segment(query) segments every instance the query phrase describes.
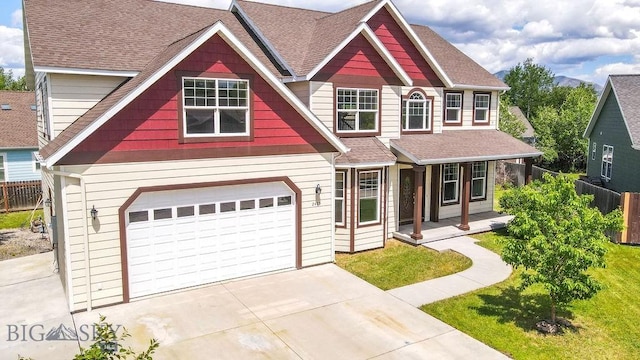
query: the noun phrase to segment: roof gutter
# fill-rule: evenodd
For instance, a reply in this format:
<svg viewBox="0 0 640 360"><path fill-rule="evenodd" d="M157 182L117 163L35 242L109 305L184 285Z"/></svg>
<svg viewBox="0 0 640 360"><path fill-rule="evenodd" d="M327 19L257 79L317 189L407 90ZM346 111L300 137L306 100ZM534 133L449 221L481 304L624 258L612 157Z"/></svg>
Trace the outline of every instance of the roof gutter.
<svg viewBox="0 0 640 360"><path fill-rule="evenodd" d="M345 163L337 164L336 163L335 168L344 169L354 168L359 169L376 167L391 166L396 165L396 161L391 161L389 162L384 162L362 163L352 163L354 164L349 163L345 164Z"/></svg>

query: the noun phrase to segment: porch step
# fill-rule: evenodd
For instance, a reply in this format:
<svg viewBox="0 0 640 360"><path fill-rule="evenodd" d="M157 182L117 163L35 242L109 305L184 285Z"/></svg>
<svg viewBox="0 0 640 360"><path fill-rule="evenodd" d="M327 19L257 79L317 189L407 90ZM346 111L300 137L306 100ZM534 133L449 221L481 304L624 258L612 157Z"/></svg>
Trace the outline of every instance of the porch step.
<svg viewBox="0 0 640 360"><path fill-rule="evenodd" d="M469 222L470 230L464 231L459 229L454 225L447 225L429 229L429 228L422 230L423 239L418 240L411 238L410 233L397 232L393 232L393 238L415 245L418 245L457 237L467 235L485 232L494 230L504 228L508 222L514 216L506 215L502 215L486 219L482 219Z"/></svg>

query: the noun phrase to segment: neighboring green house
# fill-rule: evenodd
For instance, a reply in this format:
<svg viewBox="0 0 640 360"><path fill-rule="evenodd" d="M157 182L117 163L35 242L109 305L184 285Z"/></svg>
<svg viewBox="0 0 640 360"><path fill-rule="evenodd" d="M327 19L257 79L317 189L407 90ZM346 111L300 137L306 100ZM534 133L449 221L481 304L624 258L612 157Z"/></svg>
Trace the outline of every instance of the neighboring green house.
<svg viewBox="0 0 640 360"><path fill-rule="evenodd" d="M640 98L637 93L640 89L640 74L634 75L610 75L593 115L583 136L589 140L587 175L591 180L600 178L604 187L617 192L640 192Z"/></svg>
<svg viewBox="0 0 640 360"><path fill-rule="evenodd" d="M0 91L0 182L6 182L40 180L41 176L40 166L35 157L34 153L38 151L37 129L37 121L35 107L35 97L33 92L11 91Z"/></svg>

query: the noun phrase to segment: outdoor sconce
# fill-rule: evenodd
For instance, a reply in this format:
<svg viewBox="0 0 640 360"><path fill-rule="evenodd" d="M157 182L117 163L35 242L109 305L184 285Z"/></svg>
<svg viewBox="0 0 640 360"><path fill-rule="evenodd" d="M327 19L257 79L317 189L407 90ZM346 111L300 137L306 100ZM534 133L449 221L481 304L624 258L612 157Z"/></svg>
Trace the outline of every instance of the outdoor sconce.
<svg viewBox="0 0 640 360"><path fill-rule="evenodd" d="M95 205L93 205L91 210L90 213L93 220L96 220L98 212L98 211L95 207Z"/></svg>
<svg viewBox="0 0 640 360"><path fill-rule="evenodd" d="M315 205L320 205L321 201L320 200L320 195L322 191L322 190L319 184L318 183L315 189L316 199L315 203L317 204Z"/></svg>
<svg viewBox="0 0 640 360"><path fill-rule="evenodd" d="M51 207L52 203L51 199L49 198L48 198L44 201L44 205L47 207Z"/></svg>

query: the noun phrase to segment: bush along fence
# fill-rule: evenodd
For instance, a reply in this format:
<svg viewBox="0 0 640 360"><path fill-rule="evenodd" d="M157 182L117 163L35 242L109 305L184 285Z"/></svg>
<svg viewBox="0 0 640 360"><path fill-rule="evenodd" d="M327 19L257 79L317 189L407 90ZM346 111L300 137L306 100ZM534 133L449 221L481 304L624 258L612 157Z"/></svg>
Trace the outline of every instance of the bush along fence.
<svg viewBox="0 0 640 360"><path fill-rule="evenodd" d="M574 181L576 191L579 195L586 194L590 194L594 196L592 203L592 207L597 207L604 215L618 208L623 211L625 230L621 233L608 235L616 242L632 244L640 244L640 193L618 193L592 183L593 179L582 178ZM497 172L504 171L502 178L509 181L514 185L519 186L524 185L524 179L525 165L515 163L505 162ZM560 174L533 165L532 174L533 180L541 180L543 173L549 173L554 176Z"/></svg>
<svg viewBox="0 0 640 360"><path fill-rule="evenodd" d="M24 210L30 210L39 204L42 192L41 181L36 181L0 182L0 212L6 212Z"/></svg>

